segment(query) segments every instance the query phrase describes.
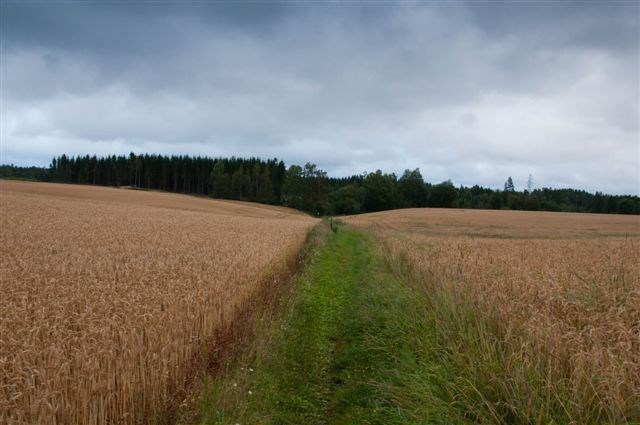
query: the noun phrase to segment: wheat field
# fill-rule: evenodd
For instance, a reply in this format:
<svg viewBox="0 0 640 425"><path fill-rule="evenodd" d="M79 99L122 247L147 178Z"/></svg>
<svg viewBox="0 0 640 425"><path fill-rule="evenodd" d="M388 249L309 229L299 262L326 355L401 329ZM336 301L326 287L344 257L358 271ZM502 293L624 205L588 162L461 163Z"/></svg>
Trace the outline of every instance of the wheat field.
<svg viewBox="0 0 640 425"><path fill-rule="evenodd" d="M404 256L417 271L427 291L447 292L452 303L468 305L474 311L473 316L483 318L494 326L491 331L481 330L486 340L479 343L487 358L480 359L477 374L486 387L499 387L504 392L500 408L531 419L544 417L551 405L559 406L566 421L579 423L600 423L626 423L640 418L640 217L566 213L430 209L408 209L346 217L345 221L355 226L372 229L391 250ZM494 359L503 375L481 376L489 373L494 337L508 348L506 357Z"/></svg>
<svg viewBox="0 0 640 425"><path fill-rule="evenodd" d="M56 184L0 181L0 424L90 424L146 422L163 411L175 388L183 385L188 376L190 362L217 331L231 323L241 304L257 291L261 281L277 277L275 270L297 255L315 219L285 208L132 190Z"/></svg>

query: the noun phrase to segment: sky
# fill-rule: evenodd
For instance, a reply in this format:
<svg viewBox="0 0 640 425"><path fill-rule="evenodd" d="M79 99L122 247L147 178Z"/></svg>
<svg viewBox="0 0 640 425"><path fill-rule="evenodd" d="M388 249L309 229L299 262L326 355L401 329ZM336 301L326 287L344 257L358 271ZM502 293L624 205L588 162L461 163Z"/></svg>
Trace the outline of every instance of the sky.
<svg viewBox="0 0 640 425"><path fill-rule="evenodd" d="M45 166L57 155L152 153L277 158L288 164L314 163L334 177L381 170L400 174L406 169L419 168L426 180L435 183L450 179L457 185L501 188L510 175L517 189L524 189L531 174L534 187L568 187L614 194L640 194L640 2L577 2L545 1L495 2L473 1L282 2L52 1L1 1L0 101L0 163Z"/></svg>

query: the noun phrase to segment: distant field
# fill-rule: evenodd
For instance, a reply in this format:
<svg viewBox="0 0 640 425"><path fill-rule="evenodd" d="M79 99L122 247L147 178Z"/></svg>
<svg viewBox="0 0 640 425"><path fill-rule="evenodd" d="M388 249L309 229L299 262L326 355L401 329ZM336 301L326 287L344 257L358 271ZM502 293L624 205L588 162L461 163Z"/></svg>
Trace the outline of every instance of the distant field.
<svg viewBox="0 0 640 425"><path fill-rule="evenodd" d="M266 218L283 218L307 221L309 216L296 210L284 207L228 200L222 200L156 191L138 190L132 190L125 188L114 188L86 185L75 185L52 183L27 183L11 180L0 180L0 189L3 193L11 193L25 195L36 195L57 198L91 201L96 201L134 206L167 208L177 210L210 213L218 215L235 215L243 217Z"/></svg>
<svg viewBox="0 0 640 425"><path fill-rule="evenodd" d="M233 320L237 308L256 291L260 280L298 252L316 219L285 208L143 191L54 184L0 181L0 375L0 423L76 423L80 424L131 423L150 418L165 402L171 389L185 379L189 363L206 339Z"/></svg>
<svg viewBox="0 0 640 425"><path fill-rule="evenodd" d="M346 217L345 221L357 227L372 230L385 242L390 253L403 255L420 275L427 293L438 299L433 308L441 309L443 316L437 323L453 322L453 326L442 332L443 345L449 347L460 368L473 378L453 389L457 398L476 397L489 416L515 422L528 418L533 422L542 418L559 418L576 423L624 423L640 418L640 218L625 216L504 211L408 209Z"/></svg>

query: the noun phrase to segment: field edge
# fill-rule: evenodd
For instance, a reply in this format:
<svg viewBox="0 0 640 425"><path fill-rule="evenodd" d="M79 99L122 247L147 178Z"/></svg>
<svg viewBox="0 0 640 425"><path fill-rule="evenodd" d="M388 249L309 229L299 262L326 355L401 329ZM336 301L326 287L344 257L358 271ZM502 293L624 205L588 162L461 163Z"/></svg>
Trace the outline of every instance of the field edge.
<svg viewBox="0 0 640 425"><path fill-rule="evenodd" d="M211 380L224 379L237 365L239 360L252 355L264 329L266 324L279 320L296 291L295 284L300 275L317 254L318 250L327 243L331 230L324 220L318 223L308 231L305 242L300 249L266 271L259 281L258 290L244 302L227 328L219 331L206 344L206 351L194 359L194 372L187 388L175 394L172 403L162 415L153 418L152 423L160 425L166 425L178 423L192 423L198 415L198 401Z"/></svg>

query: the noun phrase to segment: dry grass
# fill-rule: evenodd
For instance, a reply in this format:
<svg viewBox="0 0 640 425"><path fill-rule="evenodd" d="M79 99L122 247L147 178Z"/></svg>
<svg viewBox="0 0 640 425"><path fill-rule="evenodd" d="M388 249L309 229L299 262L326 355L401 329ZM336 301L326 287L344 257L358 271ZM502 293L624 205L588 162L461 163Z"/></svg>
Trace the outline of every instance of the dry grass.
<svg viewBox="0 0 640 425"><path fill-rule="evenodd" d="M143 422L163 411L172 391L186 380L190 363L211 336L230 324L242 303L258 290L257 285L281 262L298 252L314 219L284 208L202 199L178 195L104 188L1 181L0 186L1 235L0 240L0 423L67 423L90 424Z"/></svg>
<svg viewBox="0 0 640 425"><path fill-rule="evenodd" d="M565 420L575 423L604 422L619 423L640 420L640 217L583 214L540 213L530 212L409 209L349 217L345 220L353 225L376 229L393 250L406 256L422 275L425 282L452 293L455 302L472 306L475 315L496 326L487 337L496 337L508 347L507 358L500 359L505 377L487 376L487 385L501 379L515 380L514 376L524 370L534 371L539 387L532 389L530 376L510 388L516 393L502 398L502 408L532 419L544 417L542 410L553 404L561 406Z"/></svg>

